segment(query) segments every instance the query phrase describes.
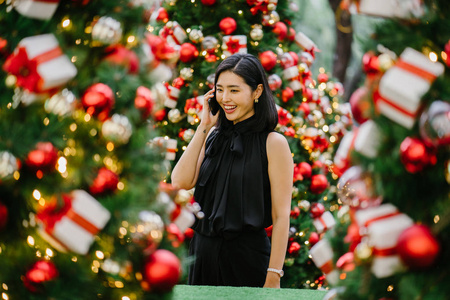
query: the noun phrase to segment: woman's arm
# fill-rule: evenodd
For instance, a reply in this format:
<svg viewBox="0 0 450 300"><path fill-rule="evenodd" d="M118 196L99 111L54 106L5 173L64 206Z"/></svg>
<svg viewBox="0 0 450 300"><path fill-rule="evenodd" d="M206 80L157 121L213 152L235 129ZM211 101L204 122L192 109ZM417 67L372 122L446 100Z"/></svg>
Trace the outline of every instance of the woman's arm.
<svg viewBox="0 0 450 300"><path fill-rule="evenodd" d="M217 120L218 114L214 117L210 112L208 101L213 96L214 88L205 94L204 99L203 112L202 119L191 141L174 168L171 175L171 183L175 188L186 189L190 189L195 186L198 176L199 169L204 157L205 149L205 142L210 132Z"/></svg>
<svg viewBox="0 0 450 300"><path fill-rule="evenodd" d="M273 227L271 241L271 252L269 264L269 268L282 270L284 263L288 241L290 210L292 193L293 179L293 161L291 152L289 146L285 137L278 133L273 132L269 134L267 142L268 170L271 188L272 208L272 213ZM280 288L280 277L277 273L271 272L267 272L266 281L263 287Z"/></svg>

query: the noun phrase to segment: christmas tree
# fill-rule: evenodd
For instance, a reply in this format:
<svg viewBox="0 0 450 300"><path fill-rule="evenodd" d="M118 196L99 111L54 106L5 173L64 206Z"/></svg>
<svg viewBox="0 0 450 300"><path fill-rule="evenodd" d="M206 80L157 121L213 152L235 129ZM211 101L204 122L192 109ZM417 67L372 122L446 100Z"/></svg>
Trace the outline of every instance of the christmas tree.
<svg viewBox="0 0 450 300"><path fill-rule="evenodd" d="M334 220L330 211L336 211L338 207L335 185L338 175L334 172L332 158L336 147L351 123L350 106L340 103L343 92L342 83L332 81L322 67L320 74L313 75L310 69L319 50L313 41L301 32L296 32L295 27L301 20L294 18L300 9L294 1L243 1L202 0L198 1L167 1L153 14L151 31L155 40L162 38L179 53L179 60L174 63L174 77L164 83L158 84L154 89L164 107L157 107L157 126L162 135L178 150L171 165L175 164L192 137L202 114L203 94L213 87L215 69L224 58L238 52L250 53L258 57L267 73L270 86L278 106L279 124L277 130L287 136L296 165L291 218L291 234L285 266L285 275L281 284L285 287L317 288L322 286L324 278L321 271L312 263L308 250L332 224L325 220ZM191 236L193 231L189 228L185 236ZM271 228L267 228L269 236Z"/></svg>
<svg viewBox="0 0 450 300"><path fill-rule="evenodd" d="M0 93L0 288L2 299L159 299L167 297L182 275L180 258L186 254L177 246L184 237L180 232L194 216L189 194L178 191L161 181L167 172L165 159L170 159L170 149L164 139L159 138L153 124L154 97L150 89L158 80L171 76L169 64L174 52L166 51L164 42L157 47L148 40L148 22L154 7L151 1L107 0L103 1L75 0L68 1L0 1L0 60L1 70Z"/></svg>
<svg viewBox="0 0 450 300"><path fill-rule="evenodd" d="M310 251L313 260L323 271L332 289L326 299L448 299L449 288L446 284L449 277L449 238L448 231L450 216L449 180L450 104L450 44L449 19L450 7L447 1L402 1L398 7L395 1L376 2L367 0L358 2L356 6L350 0L343 3L345 8L367 15L386 18L384 22L378 24L373 36L366 42L366 52L362 60L366 79L350 98L353 114L357 123L353 130L345 134L335 156L336 167L342 172L337 185L339 199L344 205L339 211L335 228L327 233Z"/></svg>

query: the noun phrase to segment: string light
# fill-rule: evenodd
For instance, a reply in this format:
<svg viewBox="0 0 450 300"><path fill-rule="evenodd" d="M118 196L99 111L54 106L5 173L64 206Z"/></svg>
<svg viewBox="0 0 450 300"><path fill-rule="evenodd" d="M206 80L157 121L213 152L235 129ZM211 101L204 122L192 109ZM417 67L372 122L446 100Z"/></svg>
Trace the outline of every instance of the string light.
<svg viewBox="0 0 450 300"><path fill-rule="evenodd" d="M85 114L84 119L85 122L89 122L91 120L91 116L89 114Z"/></svg>
<svg viewBox="0 0 450 300"><path fill-rule="evenodd" d="M8 290L8 288L7 284L3 283L2 286L2 287L4 290Z"/></svg>
<svg viewBox="0 0 450 300"><path fill-rule="evenodd" d="M64 18L62 21L62 27L66 29L70 29L71 27L71 20L68 18Z"/></svg>
<svg viewBox="0 0 450 300"><path fill-rule="evenodd" d="M105 257L103 252L98 250L95 252L97 258L103 260L104 258Z"/></svg>
<svg viewBox="0 0 450 300"><path fill-rule="evenodd" d="M2 295L2 299L5 300L9 300L9 296L5 293L3 291Z"/></svg>
<svg viewBox="0 0 450 300"><path fill-rule="evenodd" d="M58 172L62 173L66 172L67 168L67 161L65 157L60 157L58 160L57 164L57 168Z"/></svg>
<svg viewBox="0 0 450 300"><path fill-rule="evenodd" d="M35 189L32 194L34 199L39 200L41 197L41 193L36 189Z"/></svg>
<svg viewBox="0 0 450 300"><path fill-rule="evenodd" d="M20 173L17 171L16 170L13 174L13 176L15 180L19 180L20 176Z"/></svg>
<svg viewBox="0 0 450 300"><path fill-rule="evenodd" d="M428 54L430 60L434 62L436 62L438 58L437 54L434 52L430 52L429 55Z"/></svg>
<svg viewBox="0 0 450 300"><path fill-rule="evenodd" d="M48 126L50 122L50 120L46 117L45 119L44 117L43 124L46 126Z"/></svg>
<svg viewBox="0 0 450 300"><path fill-rule="evenodd" d="M30 246L34 246L35 245L35 241L33 237L32 236L28 236L27 238L27 242Z"/></svg>
<svg viewBox="0 0 450 300"><path fill-rule="evenodd" d="M392 292L394 290L394 286L393 285L389 285L387 289L388 292Z"/></svg>
<svg viewBox="0 0 450 300"><path fill-rule="evenodd" d="M118 182L117 186L118 190L123 190L125 185L124 184L123 182Z"/></svg>
<svg viewBox="0 0 450 300"><path fill-rule="evenodd" d="M435 224L439 222L440 220L440 216L438 215L436 215L433 220Z"/></svg>

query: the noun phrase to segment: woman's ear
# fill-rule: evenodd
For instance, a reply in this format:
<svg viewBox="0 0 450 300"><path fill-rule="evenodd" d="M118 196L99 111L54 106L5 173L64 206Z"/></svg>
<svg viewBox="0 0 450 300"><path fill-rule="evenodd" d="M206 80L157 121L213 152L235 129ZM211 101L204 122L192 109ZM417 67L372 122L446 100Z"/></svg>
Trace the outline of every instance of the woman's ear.
<svg viewBox="0 0 450 300"><path fill-rule="evenodd" d="M259 84L253 93L254 99L259 98L260 98L261 94L262 96L263 89L264 89L262 84Z"/></svg>

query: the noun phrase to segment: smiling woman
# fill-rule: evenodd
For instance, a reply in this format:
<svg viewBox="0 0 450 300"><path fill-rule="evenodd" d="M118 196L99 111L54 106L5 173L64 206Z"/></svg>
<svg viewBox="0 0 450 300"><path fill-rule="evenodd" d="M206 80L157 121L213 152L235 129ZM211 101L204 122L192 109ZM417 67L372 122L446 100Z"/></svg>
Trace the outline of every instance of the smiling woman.
<svg viewBox="0 0 450 300"><path fill-rule="evenodd" d="M249 54L235 54L225 59L218 67L215 76L216 80L215 89L206 92L202 119L193 138L172 172L172 184L179 188L189 189L195 186L194 196L205 214L205 218L196 221L193 227L195 233L190 246L190 254L196 259L190 268L188 282L193 285L268 287L279 288L288 239L291 196L293 178L293 163L290 150L285 137L274 131L278 118L276 109L264 70L257 58ZM268 238L265 229L273 224L272 241ZM218 113L212 115L209 105L218 107Z"/></svg>

